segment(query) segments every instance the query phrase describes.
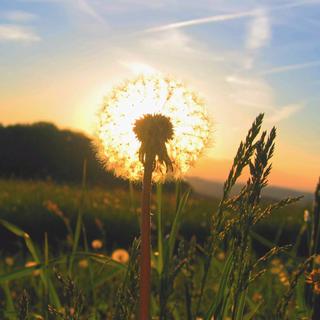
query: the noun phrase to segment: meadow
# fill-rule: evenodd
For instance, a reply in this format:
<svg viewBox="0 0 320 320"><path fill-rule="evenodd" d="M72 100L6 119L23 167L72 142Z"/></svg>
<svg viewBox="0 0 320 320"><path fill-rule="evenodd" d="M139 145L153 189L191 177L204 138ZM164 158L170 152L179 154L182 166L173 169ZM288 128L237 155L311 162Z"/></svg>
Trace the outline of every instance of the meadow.
<svg viewBox="0 0 320 320"><path fill-rule="evenodd" d="M111 188L109 191L107 187L89 187L85 189L83 203L81 197L83 192L81 186L74 184L59 184L48 181L40 181L9 179L1 179L0 184L0 218L10 222L26 231L37 244L41 245L45 232L53 248L61 248L61 243L65 242L65 246L75 227L80 205L89 242L99 238L103 243L105 249L109 251L120 247L128 250L134 238L139 236L140 193L139 187L128 183L127 187ZM312 210L312 203L298 203L282 208L256 226L255 231L261 236L255 240L255 246L258 252L262 253L272 245L283 245L295 242L304 222L304 210ZM209 222L213 212L218 208L219 202L218 198L204 196L191 192L183 214L183 219L180 232L182 238L189 239L194 235L199 243L203 243L209 234ZM176 205L176 191L166 191L163 196L163 213L165 221L164 229L168 230L174 217L174 209ZM0 237L1 250L9 254L21 247L21 240L8 231L2 230ZM157 201L156 192L153 192L151 211L156 215L157 209ZM302 244L298 247L301 255L305 254L306 235L304 235ZM264 205L276 200L264 199ZM152 218L155 230L156 218Z"/></svg>
<svg viewBox="0 0 320 320"><path fill-rule="evenodd" d="M48 290L41 279L42 265L46 263L50 266L50 278L62 300L63 310L73 310L75 306L81 307L80 315L61 316L62 319L111 319L116 304L115 300L125 271L121 261L121 250L119 261L109 261L109 257L120 248L129 251L133 240L139 236L139 188L128 184L127 188L110 189L97 187L82 189L79 185L58 184L48 181L28 181L11 179L0 181L0 206L1 218L11 223L30 235L32 242L31 246L26 242L26 238L13 228L2 226L0 235L1 251L1 319L23 319L23 304L28 304L28 316L24 319L60 319L56 314L50 315L47 308L50 298L43 299L44 290ZM258 224L252 234L252 243L256 257L262 256L271 248L278 245L294 244L290 255L280 254L269 262L267 273L255 283L247 297L248 309L247 319L273 319L268 314L289 287L289 276L297 257L302 260L301 255L306 254L307 230L308 224L304 219L304 209L311 209L311 205L295 203L288 207L277 210L273 216ZM220 200L191 193L190 197L184 209L179 238L181 242L193 239L200 247L208 237L209 233L208 221L218 206ZM226 254L223 245L215 255L210 274L210 281L214 284L206 289L204 301L207 305L217 295L219 279L223 273ZM70 289L68 266L69 255L72 250L79 210L83 218L83 231L79 241L78 254L74 258L74 264L70 279L74 281ZM162 194L162 206L173 210L163 212L166 230L170 231L177 201L177 193L173 191ZM180 300L179 293L184 291L183 279L176 279L177 291L175 300ZM152 211L156 214L159 200L154 192L152 200ZM153 215L153 244L156 248L156 217ZM179 317L175 315L174 319L186 319L187 315L183 312ZM65 279L59 279L60 273L64 275ZM302 279L300 286L304 289L304 283ZM83 308L79 305L83 298ZM265 206L272 200L267 199ZM106 256L100 257L101 252Z"/></svg>
<svg viewBox="0 0 320 320"><path fill-rule="evenodd" d="M261 199L261 190L267 186L267 178L271 169L269 162L273 155L275 132L259 134L263 116L257 118L244 141L240 146L224 186L222 199L200 196L189 190L188 186L177 181L175 191L168 191L160 184L154 184L151 202L152 251L151 260L152 272L151 309L152 319L183 319L192 320L233 319L317 319L320 288L318 277L320 261L317 249L319 207L312 208L312 204L299 203L300 198L288 198L283 200ZM129 183L126 187L92 187L86 184L85 165L82 186L69 184L57 184L50 181L28 181L12 179L0 180L0 226L1 230L0 319L136 319L139 312L137 301L139 273L139 245L140 186ZM250 167L250 178L245 186L235 195L230 193L246 165Z"/></svg>

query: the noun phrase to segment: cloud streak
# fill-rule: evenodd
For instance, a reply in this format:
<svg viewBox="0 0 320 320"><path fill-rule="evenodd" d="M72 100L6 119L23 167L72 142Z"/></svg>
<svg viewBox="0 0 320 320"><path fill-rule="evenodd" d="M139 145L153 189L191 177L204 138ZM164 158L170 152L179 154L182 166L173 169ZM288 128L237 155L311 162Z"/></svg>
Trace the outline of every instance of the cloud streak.
<svg viewBox="0 0 320 320"><path fill-rule="evenodd" d="M297 70L315 67L320 66L320 60L316 60L314 61L297 64L294 64L282 66L271 68L262 72L261 71L261 75L267 75L283 73L289 72Z"/></svg>
<svg viewBox="0 0 320 320"><path fill-rule="evenodd" d="M0 42L36 42L41 40L41 38L33 31L29 28L23 26L12 24L0 24Z"/></svg>
<svg viewBox="0 0 320 320"><path fill-rule="evenodd" d="M249 109L265 111L267 115L266 120L269 123L277 123L289 118L301 110L305 105L301 103L294 103L286 105L278 106L275 101L274 92L273 88L264 80L258 77L252 78L242 77L233 75L231 76L227 76L225 80L228 85L228 91L232 92L230 103L241 108L245 107Z"/></svg>
<svg viewBox="0 0 320 320"><path fill-rule="evenodd" d="M246 12L241 12L229 14L217 15L203 18L187 20L179 22L168 24L153 28L147 29L146 32L156 32L165 31L173 29L177 29L187 27L211 23L220 22L238 19L246 17L253 16L256 14L256 11L244 11Z"/></svg>
<svg viewBox="0 0 320 320"><path fill-rule="evenodd" d="M270 123L276 123L286 119L290 117L300 111L303 107L302 105L294 104L292 105L288 105L274 110L271 115L267 116L266 121Z"/></svg>
<svg viewBox="0 0 320 320"><path fill-rule="evenodd" d="M95 7L92 6L89 1L85 0L74 0L72 1L74 4L75 8L79 9L79 10L95 19L97 21L103 24L104 23L105 23L104 19L103 19L95 8Z"/></svg>
<svg viewBox="0 0 320 320"><path fill-rule="evenodd" d="M159 32L173 29L177 29L182 28L205 24L222 22L226 21L230 21L238 19L257 16L262 11L259 9L254 9L256 10L243 11L227 14L217 15L196 19L186 20L178 22L163 25L145 30L145 32ZM308 5L316 4L320 4L319 0L306 0L304 1L299 1L282 5L274 6L268 9L271 11L281 10L289 8L293 8Z"/></svg>

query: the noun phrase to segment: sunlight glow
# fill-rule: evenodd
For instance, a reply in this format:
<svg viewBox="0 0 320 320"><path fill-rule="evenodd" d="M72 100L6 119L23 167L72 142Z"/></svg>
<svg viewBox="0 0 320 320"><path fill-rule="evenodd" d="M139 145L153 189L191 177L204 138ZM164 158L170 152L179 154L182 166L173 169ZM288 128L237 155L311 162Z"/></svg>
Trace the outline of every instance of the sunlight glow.
<svg viewBox="0 0 320 320"><path fill-rule="evenodd" d="M136 75L149 75L156 74L157 72L157 70L151 66L147 64L139 62L129 62L131 63L125 62L120 62L120 64L126 67L132 72Z"/></svg>
<svg viewBox="0 0 320 320"><path fill-rule="evenodd" d="M143 166L138 157L140 144L133 131L134 122L146 114L162 114L170 118L174 128L174 137L166 145L168 153L173 165L173 172L166 174L165 168L159 164L153 172L153 181L165 180L165 177L178 178L185 174L189 168L193 165L208 144L211 130L211 125L203 103L194 92L190 91L181 83L172 79L157 75L149 76L143 75L114 88L105 99L99 114L96 134L97 138L96 144L99 157L107 170L113 170L117 176L137 181L142 179L143 173Z"/></svg>

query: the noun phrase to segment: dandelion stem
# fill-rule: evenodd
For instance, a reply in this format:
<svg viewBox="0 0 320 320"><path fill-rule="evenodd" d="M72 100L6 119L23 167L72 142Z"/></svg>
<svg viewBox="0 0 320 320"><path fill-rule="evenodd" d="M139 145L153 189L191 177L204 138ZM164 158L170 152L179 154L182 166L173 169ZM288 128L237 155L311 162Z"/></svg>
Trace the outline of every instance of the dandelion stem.
<svg viewBox="0 0 320 320"><path fill-rule="evenodd" d="M151 269L150 259L151 261L150 228L150 206L151 186L151 182L153 167L154 157L147 152L144 165L144 173L143 182L142 199L141 222L141 246L140 269L140 320L149 320L150 291Z"/></svg>

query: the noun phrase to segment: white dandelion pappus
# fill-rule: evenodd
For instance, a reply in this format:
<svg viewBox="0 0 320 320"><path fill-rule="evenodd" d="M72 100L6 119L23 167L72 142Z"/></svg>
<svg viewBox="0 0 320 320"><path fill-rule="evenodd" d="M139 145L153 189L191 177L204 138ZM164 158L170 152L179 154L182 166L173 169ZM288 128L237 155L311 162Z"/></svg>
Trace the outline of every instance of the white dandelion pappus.
<svg viewBox="0 0 320 320"><path fill-rule="evenodd" d="M99 158L106 169L114 171L115 175L127 179L134 181L142 180L143 174L143 165L139 160L139 149L141 144L132 130L136 120L147 114L161 114L169 118L173 126L174 137L165 144L173 167L172 172L167 172L163 164L157 165L153 172L152 181L162 181L166 178L172 178L176 179L182 177L198 158L209 141L211 126L204 104L195 93L186 88L181 82L157 75L142 75L114 88L105 98L98 115L98 122L96 136L96 146Z"/></svg>

